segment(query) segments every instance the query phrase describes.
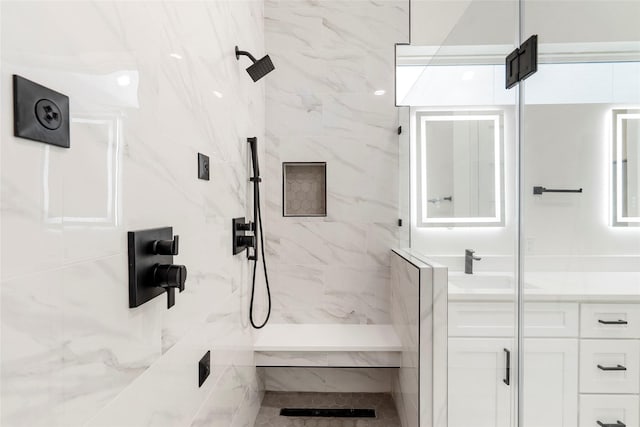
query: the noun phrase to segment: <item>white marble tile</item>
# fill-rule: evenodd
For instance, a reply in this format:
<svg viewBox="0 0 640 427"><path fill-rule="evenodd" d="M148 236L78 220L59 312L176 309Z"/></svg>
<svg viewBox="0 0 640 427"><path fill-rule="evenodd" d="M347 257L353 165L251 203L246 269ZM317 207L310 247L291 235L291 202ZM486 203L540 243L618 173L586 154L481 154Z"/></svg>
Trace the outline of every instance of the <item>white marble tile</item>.
<svg viewBox="0 0 640 427"><path fill-rule="evenodd" d="M401 362L400 352L376 352L368 351L338 352L334 351L328 352L266 352L260 351L255 354L256 365L262 367L272 367L276 366L287 367L395 367L399 367Z"/></svg>
<svg viewBox="0 0 640 427"><path fill-rule="evenodd" d="M64 247L63 228L61 223L46 221L50 217L61 217L63 213L63 176L57 165L47 170L51 157L57 157L61 149L45 147L41 144L25 140L20 141L3 139L2 152L2 203L0 212L2 229L2 278L5 279L28 273L38 272L58 266L64 262ZM9 71L3 68L2 79L2 93L9 93L11 79ZM12 127L10 113L3 116L2 129L8 130ZM5 112L13 107L8 96L1 106Z"/></svg>
<svg viewBox="0 0 640 427"><path fill-rule="evenodd" d="M233 422L230 427L253 427L261 405L262 397L262 393L253 386L247 388L242 404L237 408Z"/></svg>
<svg viewBox="0 0 640 427"><path fill-rule="evenodd" d="M13 280L3 283L3 313L7 318L3 323L3 367L4 378L3 391L3 420L9 425L24 422L39 426L48 417L61 425L74 425L82 422L112 398L146 369L160 355L159 332L160 307L154 303L133 311L128 309L128 290L120 284L126 282L125 258L116 256L91 263L83 263L69 268ZM38 384L47 384L48 402L43 402L42 413L28 411L21 400L25 396L12 387L19 387L25 392L31 386L38 389ZM40 329L33 321L39 318L48 325ZM33 304L40 298L44 298L40 307ZM31 343L27 346L16 346L19 342ZM37 396L36 389L30 394ZM47 404L54 405L47 409Z"/></svg>
<svg viewBox="0 0 640 427"><path fill-rule="evenodd" d="M392 318L405 347L402 357L402 366L394 383L394 397L402 417L409 425L419 418L421 425L432 425L442 427L447 425L447 403L446 399L447 381L447 328L446 323L447 301L447 267L430 260L419 260L409 252L395 249L392 258ZM419 299L419 308L414 302ZM415 294L418 287L420 294Z"/></svg>
<svg viewBox="0 0 640 427"><path fill-rule="evenodd" d="M324 59L318 56L313 43L322 36L323 23L321 17L310 15L307 9L302 8L298 9L271 9L265 19L266 27L266 41L271 59L279 72L270 77L267 90L290 93L296 93L305 92L309 93L327 90L327 73L330 66Z"/></svg>
<svg viewBox="0 0 640 427"><path fill-rule="evenodd" d="M281 263L301 265L312 265L316 264L325 265L333 264L344 265L356 265L363 261L364 255L365 230L361 225L354 223L326 222L306 222L304 223L288 223L283 225L280 231L279 258Z"/></svg>
<svg viewBox="0 0 640 427"><path fill-rule="evenodd" d="M388 290L389 283L388 268L376 267L372 268L362 267L342 267L336 266L328 269L326 278L324 304L326 313L338 323L384 324L390 322L389 311L389 296Z"/></svg>
<svg viewBox="0 0 640 427"><path fill-rule="evenodd" d="M390 135L397 130L397 115L395 111L395 107L391 108L393 103L391 95L377 96L372 93L346 93L336 92L324 94L322 98L323 114L323 124L327 132L331 135L337 137L363 136L363 133L368 131L385 130ZM373 145L377 145L378 141L367 141Z"/></svg>
<svg viewBox="0 0 640 427"><path fill-rule="evenodd" d="M298 310L285 311L307 286L321 286L320 302L330 294L336 307L339 288L327 293L324 287L328 269L370 263L362 299L358 303L359 322L384 322L388 317L385 282L388 276L381 249L389 235L373 223L391 223L394 183L383 176L366 186L378 169L393 172L393 148L386 133L395 126L395 107L384 99L372 99L369 92L389 78L388 50L402 31L402 8L377 2L295 2L295 8L272 12L264 24L262 1L218 1L214 2L132 2L50 3L7 2L2 4L2 91L9 94L10 74L17 72L70 95L72 102L72 150L65 150L11 137L10 114L2 114L2 343L3 425L79 425L94 417L89 424L120 425L130 419L138 425L207 424L249 426L259 403L247 319L249 270L245 259L230 256L230 217L247 215L246 137L256 135L262 143L266 118L275 147L262 164L272 182L265 205L269 215L279 215L279 163L314 144L314 139L295 152L294 145L309 136L324 138L309 160L322 156L345 165L328 197L335 203L334 224L293 225L277 221L268 243L275 273L284 277L277 309L285 319L333 321L312 298L301 298ZM177 305L167 312L165 296L135 310L127 309L126 274L126 230L172 225L181 238L181 254L175 260L189 267L187 290L177 296ZM244 70L249 63L235 60L233 48L236 44L256 54L271 53L278 70L260 83L252 83ZM207 348L213 349L214 374L201 390L194 387L194 363ZM211 156L211 182L196 181L194 165L197 151ZM362 372L344 373L344 379L381 389L386 380ZM174 397L170 400L141 399L138 409L128 404L151 391ZM341 145L347 139L368 141L355 149ZM385 29L375 29L386 13L392 21ZM26 407L13 393L34 396ZM11 110L10 97L4 97L0 107L4 113ZM345 290L358 281L354 274L343 282ZM40 34L51 34L44 52ZM127 75L130 85L118 85L118 77ZM267 7L281 8L284 3L271 1ZM370 168L347 169L367 162ZM345 101L334 93L350 92ZM344 181L359 183L348 189ZM359 157L370 151L364 163Z"/></svg>
<svg viewBox="0 0 640 427"><path fill-rule="evenodd" d="M350 4L335 2L331 2L325 7L321 8L325 30L323 44L325 55L339 54L343 52L354 52L365 53L369 51L372 45L386 41L384 38L380 37L377 27L371 23L369 9L372 7L370 3L356 2Z"/></svg>
<svg viewBox="0 0 640 427"><path fill-rule="evenodd" d="M433 291L432 297L433 325L433 340L431 346L432 352L433 374L433 402L432 406L433 422L433 427L446 427L448 424L448 405L447 401L448 391L448 357L447 353L448 343L448 267L430 260L429 264L432 268L433 273L432 277Z"/></svg>
<svg viewBox="0 0 640 427"><path fill-rule="evenodd" d="M325 352L329 351L356 352L365 352L369 351L376 352L399 351L401 347L399 340L392 325L353 325L331 324L305 324L301 325L287 324L270 324L256 333L254 347L255 351L284 351Z"/></svg>
<svg viewBox="0 0 640 427"><path fill-rule="evenodd" d="M324 293L324 269L316 266L278 264L272 271L271 286L274 322L279 323L285 320L289 323L316 323L321 317L321 312L317 302L322 300Z"/></svg>
<svg viewBox="0 0 640 427"><path fill-rule="evenodd" d="M236 405L234 397L231 392L235 383L233 380L234 371L231 367L227 367L222 373L212 392L203 403L191 424L192 427L217 426L230 426L232 422Z"/></svg>
<svg viewBox="0 0 640 427"><path fill-rule="evenodd" d="M396 220L383 223L372 223L367 226L367 230L366 253L368 257L368 262L375 265L389 266L392 253L389 248L394 246L398 241L399 228Z"/></svg>
<svg viewBox="0 0 640 427"><path fill-rule="evenodd" d="M247 215L246 136L257 136L263 142L265 118L265 80L254 84L244 70L248 64L234 57L235 44L258 55L264 54L263 2L259 1L171 2L4 2L0 6L2 93L11 93L11 74L17 73L69 95L71 102L71 146L68 150L12 137L10 95L1 101L2 205L2 426L145 425L187 425L206 401L215 404L214 394L223 395L229 424L249 425L259 405L247 310L249 274L246 258L231 256L231 217ZM187 290L176 296L176 305L168 311L164 295L136 309L128 309L126 231L171 225L181 237L181 248L175 262L188 266ZM195 365L207 348L212 350L213 374L202 389L197 388ZM211 157L211 182L196 180L196 156L199 151ZM42 45L42 34L48 34L48 46ZM157 393L167 396L167 400L154 399Z"/></svg>
<svg viewBox="0 0 640 427"><path fill-rule="evenodd" d="M289 367L294 366L310 367L311 366L329 366L329 357L327 352L273 352L259 351L255 355L256 366L266 367L275 366Z"/></svg>
<svg viewBox="0 0 640 427"><path fill-rule="evenodd" d="M396 367L396 368L400 366L400 354L397 352L332 352L328 354L328 362L329 366L340 367Z"/></svg>
<svg viewBox="0 0 640 427"><path fill-rule="evenodd" d="M389 292L381 283L388 278L388 250L395 242L391 224L397 220L398 181L397 114L393 100L394 44L408 39L408 3L403 1L287 1L273 0L266 2L266 49L279 58L281 74L267 84L267 94L268 176L274 183L267 186L269 242L273 263L317 266L325 270L325 293L323 301L305 305L303 309L290 307L276 316L278 320L291 322L364 323L389 322ZM327 218L281 218L281 165L282 161L327 161ZM365 265L368 270L359 275L351 273L348 267ZM359 282L375 282L373 286L364 289ZM375 96L373 92L380 89L387 91L384 96Z"/></svg>
<svg viewBox="0 0 640 427"><path fill-rule="evenodd" d="M394 388L394 395L402 418L410 425L418 425L420 382L422 373L421 369L425 369L425 375L430 371L430 367L420 365L419 352L419 298L420 292L425 292L420 287L421 270L395 253L391 257L391 313L392 323L396 328L403 345L403 350L401 358L401 366L398 372L397 381Z"/></svg>
<svg viewBox="0 0 640 427"><path fill-rule="evenodd" d="M326 391L331 392L364 392L377 393L390 392L391 388L391 375L397 369L393 368L328 368L325 373L326 383Z"/></svg>
<svg viewBox="0 0 640 427"><path fill-rule="evenodd" d="M316 392L391 392L391 375L398 369L390 368L293 368L273 367L271 368L260 368L260 372L265 382L265 390L270 391L293 391Z"/></svg>
<svg viewBox="0 0 640 427"><path fill-rule="evenodd" d="M275 129L280 129L288 134L299 135L318 135L322 133L322 124L324 111L322 99L316 93L312 92L302 91L298 93L293 92L277 91L271 87L267 87L266 97L269 104L277 104L278 108L273 108L267 109L266 116L266 122Z"/></svg>

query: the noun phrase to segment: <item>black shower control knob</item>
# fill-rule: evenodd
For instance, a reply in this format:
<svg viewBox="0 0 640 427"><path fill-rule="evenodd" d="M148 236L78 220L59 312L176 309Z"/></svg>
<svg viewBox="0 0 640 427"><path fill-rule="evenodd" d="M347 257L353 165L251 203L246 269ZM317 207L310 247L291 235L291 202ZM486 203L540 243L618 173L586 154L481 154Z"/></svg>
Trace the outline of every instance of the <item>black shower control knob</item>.
<svg viewBox="0 0 640 427"><path fill-rule="evenodd" d="M242 246L255 247L255 236L237 236L238 246Z"/></svg>
<svg viewBox="0 0 640 427"><path fill-rule="evenodd" d="M153 241L152 246L152 253L160 255L178 255L179 251L179 236L177 235L171 240L157 240Z"/></svg>
<svg viewBox="0 0 640 427"><path fill-rule="evenodd" d="M187 275L187 268L183 265L164 264L155 266L153 274L154 276L154 281L157 286L168 288L178 288L182 292L185 287L185 283Z"/></svg>
<svg viewBox="0 0 640 427"><path fill-rule="evenodd" d="M236 223L237 230L240 231L253 231L254 229L253 223L251 222L242 223L238 222L240 223Z"/></svg>

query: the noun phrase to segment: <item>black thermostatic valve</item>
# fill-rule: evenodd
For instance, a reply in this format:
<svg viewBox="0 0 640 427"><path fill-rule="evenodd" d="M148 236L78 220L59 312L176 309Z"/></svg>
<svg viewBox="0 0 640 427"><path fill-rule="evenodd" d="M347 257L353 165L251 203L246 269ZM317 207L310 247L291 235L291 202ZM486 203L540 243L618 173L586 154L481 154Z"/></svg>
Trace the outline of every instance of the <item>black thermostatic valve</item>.
<svg viewBox="0 0 640 427"><path fill-rule="evenodd" d="M50 144L70 149L70 137L69 98L65 95L55 91L17 75L13 75L14 132L14 136Z"/></svg>
<svg viewBox="0 0 640 427"><path fill-rule="evenodd" d="M187 267L173 264L173 255L177 255L179 250L179 236L173 236L173 232L171 227L128 232L129 270L129 307L134 308L139 306L161 294L166 292L168 300L167 304L170 309L175 303L175 290L184 291L187 274Z"/></svg>
<svg viewBox="0 0 640 427"><path fill-rule="evenodd" d="M252 222L247 222L244 217L232 218L232 253L235 255L250 248L256 249L256 240L255 235L246 235L246 232L255 232L255 226ZM253 259L250 254L249 259Z"/></svg>
<svg viewBox="0 0 640 427"><path fill-rule="evenodd" d="M205 155L201 153L198 153L198 179L209 181L210 179L210 161L209 156Z"/></svg>
<svg viewBox="0 0 640 427"><path fill-rule="evenodd" d="M203 387L202 386L210 374L211 369L210 368L211 359L210 355L210 351L207 351L200 361L198 365L199 373L199 387Z"/></svg>

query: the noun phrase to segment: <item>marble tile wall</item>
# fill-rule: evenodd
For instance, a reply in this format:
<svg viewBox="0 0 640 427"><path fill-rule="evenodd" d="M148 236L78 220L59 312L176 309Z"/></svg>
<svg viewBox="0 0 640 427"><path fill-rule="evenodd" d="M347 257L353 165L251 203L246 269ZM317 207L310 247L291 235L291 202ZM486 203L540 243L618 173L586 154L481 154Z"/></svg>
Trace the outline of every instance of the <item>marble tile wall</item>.
<svg viewBox="0 0 640 427"><path fill-rule="evenodd" d="M231 217L246 215L246 136L264 137L264 82L253 83L233 54L235 44L260 55L264 50L263 1L220 0L187 2L170 1L126 2L113 1L47 2L2 1L1 6L1 204L1 373L2 425L37 427L89 425L122 426L252 426L260 399L247 318L248 266L245 258L230 255ZM126 231L172 225L182 244L176 261L190 269L185 292L177 295L175 307L168 311L164 295L136 309L128 309ZM71 150L12 137L11 74L18 74L69 95L71 102ZM212 375L201 389L197 383L197 362L207 350L212 350ZM198 151L211 157L211 181L196 180Z"/></svg>
<svg viewBox="0 0 640 427"><path fill-rule="evenodd" d="M391 312L392 322L399 336L403 346L401 364L393 383L393 394L403 427L419 427L420 395L421 376L426 367L420 365L420 331L419 327L420 315L420 290L421 269L394 252L391 261Z"/></svg>
<svg viewBox="0 0 640 427"><path fill-rule="evenodd" d="M409 250L394 249L391 262L391 314L393 325L398 333L403 344L401 367L393 378L393 394L403 427L447 427L447 347L448 343L447 324L447 305L448 271L446 267L431 260L418 258Z"/></svg>
<svg viewBox="0 0 640 427"><path fill-rule="evenodd" d="M399 368L366 368L360 367L354 368L298 367L294 368L282 367L257 368L264 381L265 391L331 392L359 393L382 393L391 391L392 379Z"/></svg>
<svg viewBox="0 0 640 427"><path fill-rule="evenodd" d="M266 86L266 156L263 173L266 232L273 304L272 322L279 323L389 323L389 274L390 248L398 242L398 114L394 102L394 44L408 41L408 0L265 0L265 44L276 67ZM323 218L282 218L282 162L315 162L327 162L327 216ZM382 95L373 95L377 90L384 91Z"/></svg>

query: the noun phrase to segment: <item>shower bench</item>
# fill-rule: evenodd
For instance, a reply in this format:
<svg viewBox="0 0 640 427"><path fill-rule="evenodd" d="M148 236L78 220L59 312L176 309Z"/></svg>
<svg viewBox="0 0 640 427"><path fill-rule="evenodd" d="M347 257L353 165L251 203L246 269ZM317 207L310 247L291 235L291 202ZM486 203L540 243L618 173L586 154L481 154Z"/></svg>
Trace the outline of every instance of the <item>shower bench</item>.
<svg viewBox="0 0 640 427"><path fill-rule="evenodd" d="M270 324L255 333L254 347L256 366L261 367L380 367L400 367L402 345L393 325L308 324Z"/></svg>

